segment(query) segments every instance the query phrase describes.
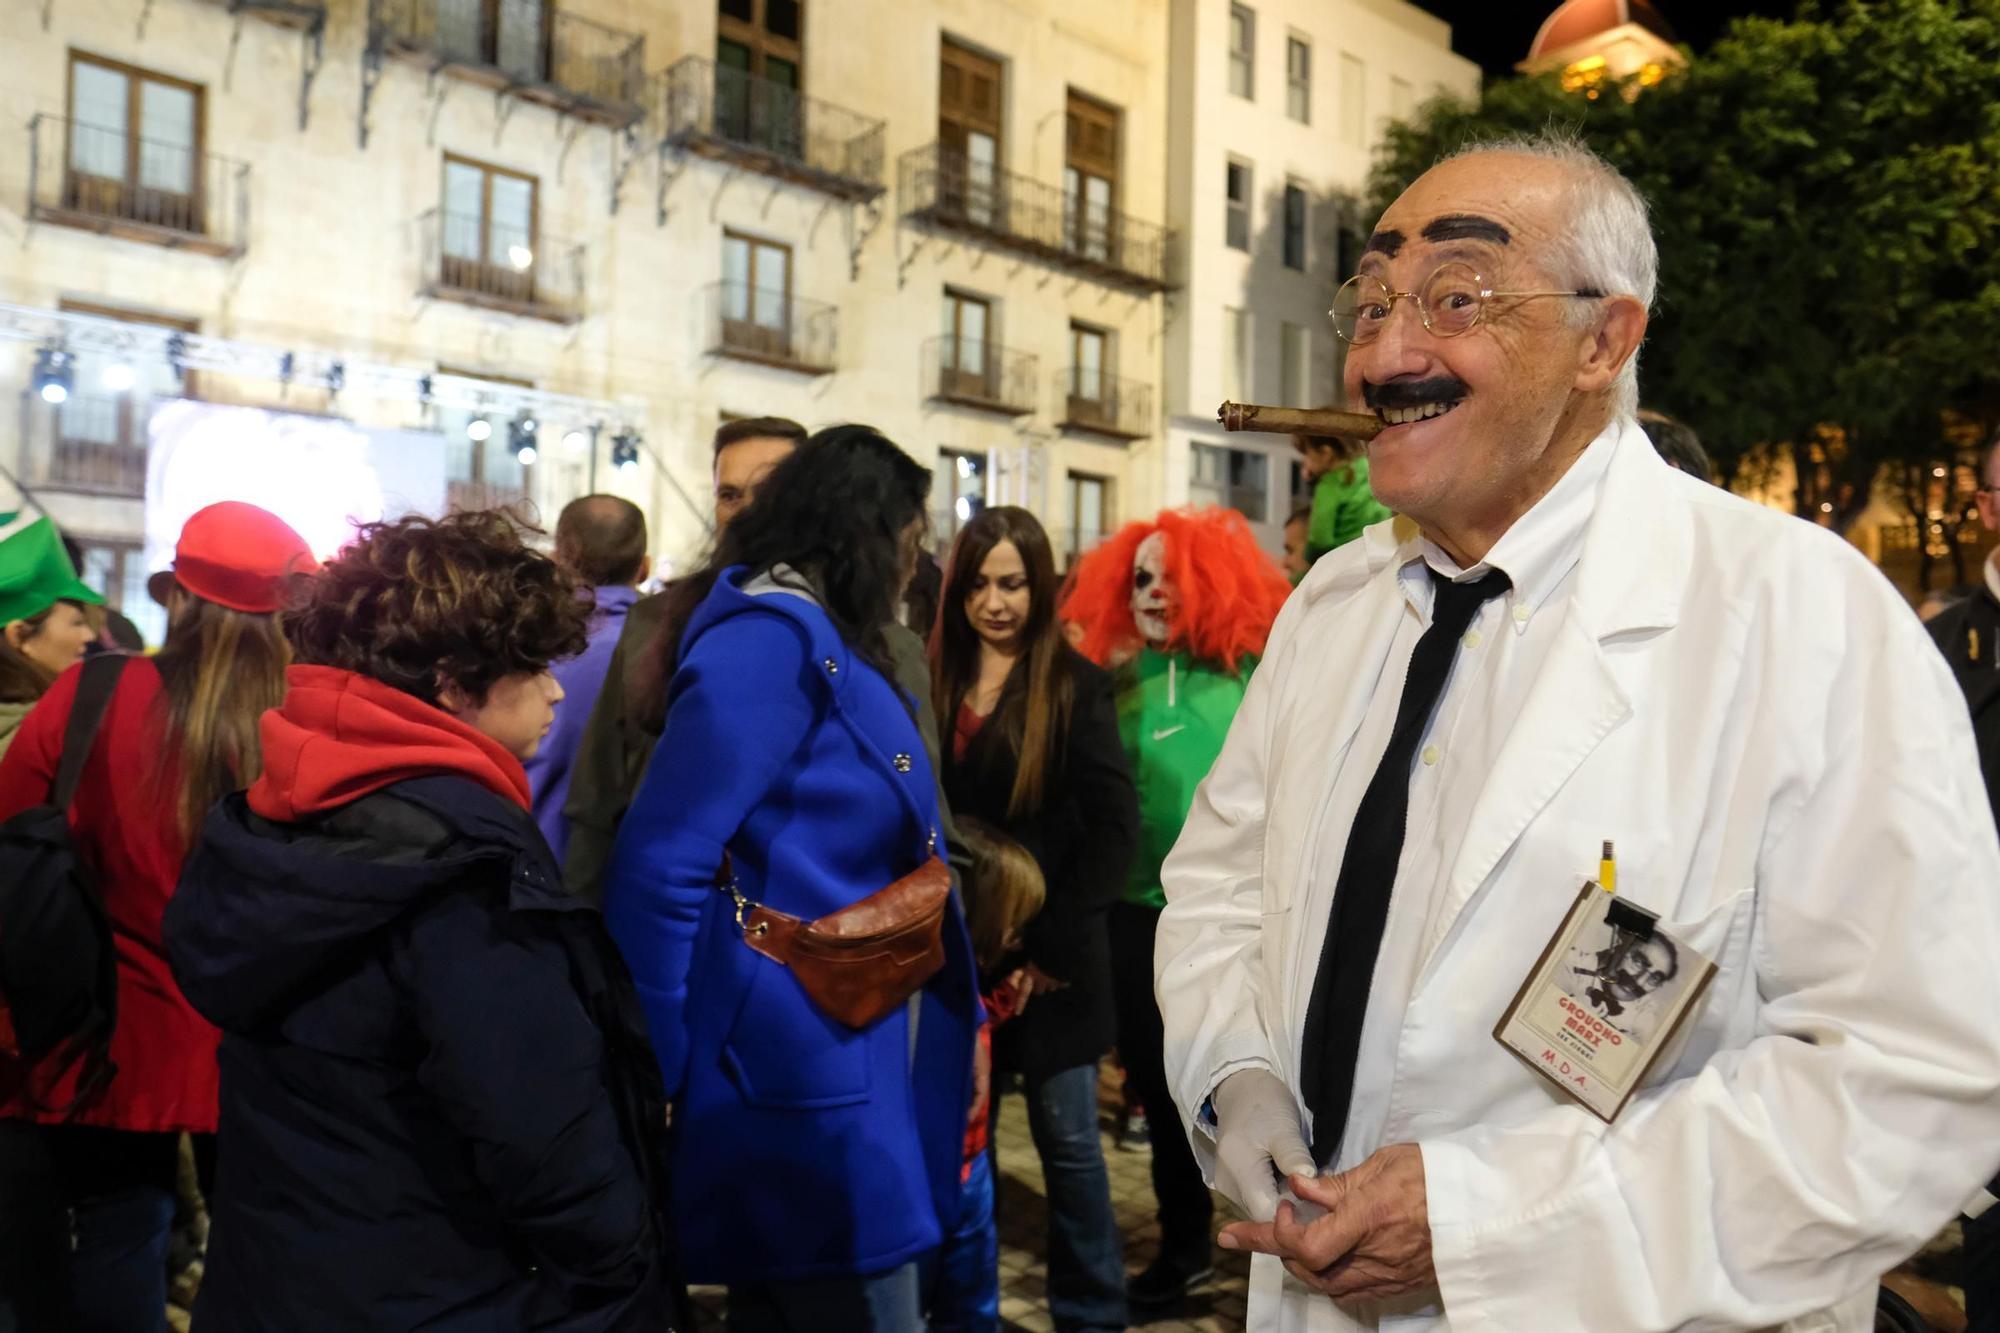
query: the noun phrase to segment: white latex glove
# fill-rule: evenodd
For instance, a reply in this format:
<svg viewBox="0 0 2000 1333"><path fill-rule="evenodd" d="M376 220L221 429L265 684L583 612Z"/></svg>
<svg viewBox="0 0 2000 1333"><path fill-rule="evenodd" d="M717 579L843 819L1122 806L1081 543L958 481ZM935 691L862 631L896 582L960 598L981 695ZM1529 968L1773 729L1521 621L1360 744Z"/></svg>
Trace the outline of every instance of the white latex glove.
<svg viewBox="0 0 2000 1333"><path fill-rule="evenodd" d="M1276 1077L1263 1069L1243 1069L1229 1076L1214 1090L1211 1100L1216 1119L1216 1187L1242 1209L1249 1221L1264 1222L1274 1219L1285 1182L1294 1174L1314 1175L1317 1169L1304 1136L1297 1103L1289 1089Z"/></svg>

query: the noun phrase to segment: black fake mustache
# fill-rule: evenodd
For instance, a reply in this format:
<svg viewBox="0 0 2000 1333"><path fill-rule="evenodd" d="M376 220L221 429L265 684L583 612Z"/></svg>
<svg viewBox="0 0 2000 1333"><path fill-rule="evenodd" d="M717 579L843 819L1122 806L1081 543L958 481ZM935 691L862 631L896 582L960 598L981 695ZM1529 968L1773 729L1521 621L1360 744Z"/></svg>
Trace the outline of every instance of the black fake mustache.
<svg viewBox="0 0 2000 1333"><path fill-rule="evenodd" d="M1443 375L1420 380L1398 380L1378 384L1365 382L1362 387L1363 401L1373 410L1406 410L1430 405L1455 402L1469 395L1469 386L1455 376Z"/></svg>

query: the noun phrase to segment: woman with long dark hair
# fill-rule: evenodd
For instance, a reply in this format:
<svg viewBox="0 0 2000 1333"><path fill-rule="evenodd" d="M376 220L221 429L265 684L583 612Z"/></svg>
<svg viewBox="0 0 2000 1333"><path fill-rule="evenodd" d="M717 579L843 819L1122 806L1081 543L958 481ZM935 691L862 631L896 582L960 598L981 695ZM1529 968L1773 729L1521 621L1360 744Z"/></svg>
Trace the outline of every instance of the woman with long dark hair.
<svg viewBox="0 0 2000 1333"><path fill-rule="evenodd" d="M662 722L661 739L617 840L606 884L605 915L636 979L674 1111L673 1208L688 1280L728 1285L731 1329L906 1333L923 1325L917 1267L960 1213L960 1168L979 1012L971 948L942 863L939 802L909 696L894 686L886 637L923 540L930 474L871 428L844 425L814 434L761 482L754 501L727 526L706 566L673 587L652 660L653 687L635 711ZM830 960L813 942L886 935L910 945Z"/></svg>
<svg viewBox="0 0 2000 1333"><path fill-rule="evenodd" d="M81 859L92 868L111 924L116 957L116 1025L108 1048L110 1081L90 1092L91 1068L31 1069L13 1099L0 1106L0 1137L32 1135L52 1178L59 1212L51 1229L45 1216L0 1262L22 1264L23 1284L0 1281L0 1296L41 1305L21 1318L22 1327L131 1331L165 1329L167 1245L174 1210L180 1134L212 1134L217 1123L217 1033L187 1001L170 970L161 925L198 823L216 799L258 778L263 764L256 719L283 699L289 651L276 616L296 579L318 566L302 539L277 517L246 503L222 502L192 515L181 534L172 571L156 576L156 593L170 612L165 645L157 657L124 660L68 816ZM61 675L23 722L0 764L0 820L47 801L82 673L99 667L89 661Z"/></svg>
<svg viewBox="0 0 2000 1333"><path fill-rule="evenodd" d="M1024 976L1031 1003L995 1036L995 1069L1024 1075L1030 1129L1042 1161L1049 1208L1048 1260L1050 1309L1059 1330L1123 1329L1127 1323L1122 1249L1097 1127L1097 1062L1115 1040L1107 914L1122 892L1139 831L1136 799L1118 729L1111 678L1067 645L1056 615L1059 586L1049 542L1039 522L1023 508L999 507L984 511L963 528L951 552L932 648L934 706L946 745L945 790L954 812L983 818L1025 846L1039 862L1046 884L1046 904L1024 934Z"/></svg>

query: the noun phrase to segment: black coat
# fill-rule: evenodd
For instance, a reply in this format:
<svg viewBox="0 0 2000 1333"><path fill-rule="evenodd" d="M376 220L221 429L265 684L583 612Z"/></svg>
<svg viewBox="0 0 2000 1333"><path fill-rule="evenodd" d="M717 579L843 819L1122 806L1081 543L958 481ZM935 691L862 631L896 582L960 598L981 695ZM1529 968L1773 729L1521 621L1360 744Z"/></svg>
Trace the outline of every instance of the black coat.
<svg viewBox="0 0 2000 1333"><path fill-rule="evenodd" d="M944 788L954 814L979 817L1025 845L1042 868L1048 889L1044 908L1023 934L1026 957L1068 988L1034 998L1019 1017L1000 1027L995 1036L995 1064L1045 1075L1089 1063L1104 1055L1116 1038L1107 923L1109 908L1121 897L1139 835L1138 803L1119 733L1112 677L1072 650L1065 649L1060 665L1074 684L1074 703L1067 732L1058 737L1040 811L1015 819L1007 814L1017 764L996 723L981 729L961 762L945 754Z"/></svg>
<svg viewBox="0 0 2000 1333"><path fill-rule="evenodd" d="M305 823L279 824L257 817L238 793L210 813L167 915L166 938L178 980L194 1006L222 1030L219 1165L211 1241L194 1323L208 1333L248 1330L652 1330L668 1328L670 1312L660 1217L660 1083L628 977L595 912L564 892L550 851L526 813L464 777L407 779Z"/></svg>
<svg viewBox="0 0 2000 1333"><path fill-rule="evenodd" d="M2000 603L1983 585L1933 619L1927 626L1951 667L1964 695L1971 715L1981 767L1996 818L2000 818Z"/></svg>

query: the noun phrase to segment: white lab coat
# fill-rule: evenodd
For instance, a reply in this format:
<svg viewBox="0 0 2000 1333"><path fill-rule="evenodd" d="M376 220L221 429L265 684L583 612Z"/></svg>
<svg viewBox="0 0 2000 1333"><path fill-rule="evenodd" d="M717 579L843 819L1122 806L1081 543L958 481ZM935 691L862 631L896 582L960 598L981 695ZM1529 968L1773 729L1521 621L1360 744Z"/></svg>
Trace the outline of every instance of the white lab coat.
<svg viewBox="0 0 2000 1333"><path fill-rule="evenodd" d="M1877 1277L1929 1239L2000 1165L2000 851L1960 691L1918 621L1880 573L1835 535L1673 472L1625 421L1582 545L1559 637L1481 788L1424 954L1392 1067L1363 1064L1356 1083L1390 1081L1388 1122L1379 1142L1343 1144L1342 1169L1391 1142L1421 1145L1440 1296L1343 1309L1259 1256L1253 1269L1249 1327L1300 1333L1375 1327L1505 1333L1700 1328L1868 1330ZM1324 826L1323 812L1406 604L1394 570L1416 550L1409 522L1397 519L1322 560L1284 608L1223 750L1166 865L1156 961L1168 1077L1205 1171L1213 1172L1211 1127L1190 1119L1228 1073L1263 1066L1296 1091L1304 1022L1335 880L1303 869L1340 856L1348 829ZM1705 1001L1645 1087L1609 1128L1564 1099L1491 1037L1494 1026L1609 839L1617 843L1620 890L1719 965Z"/></svg>

